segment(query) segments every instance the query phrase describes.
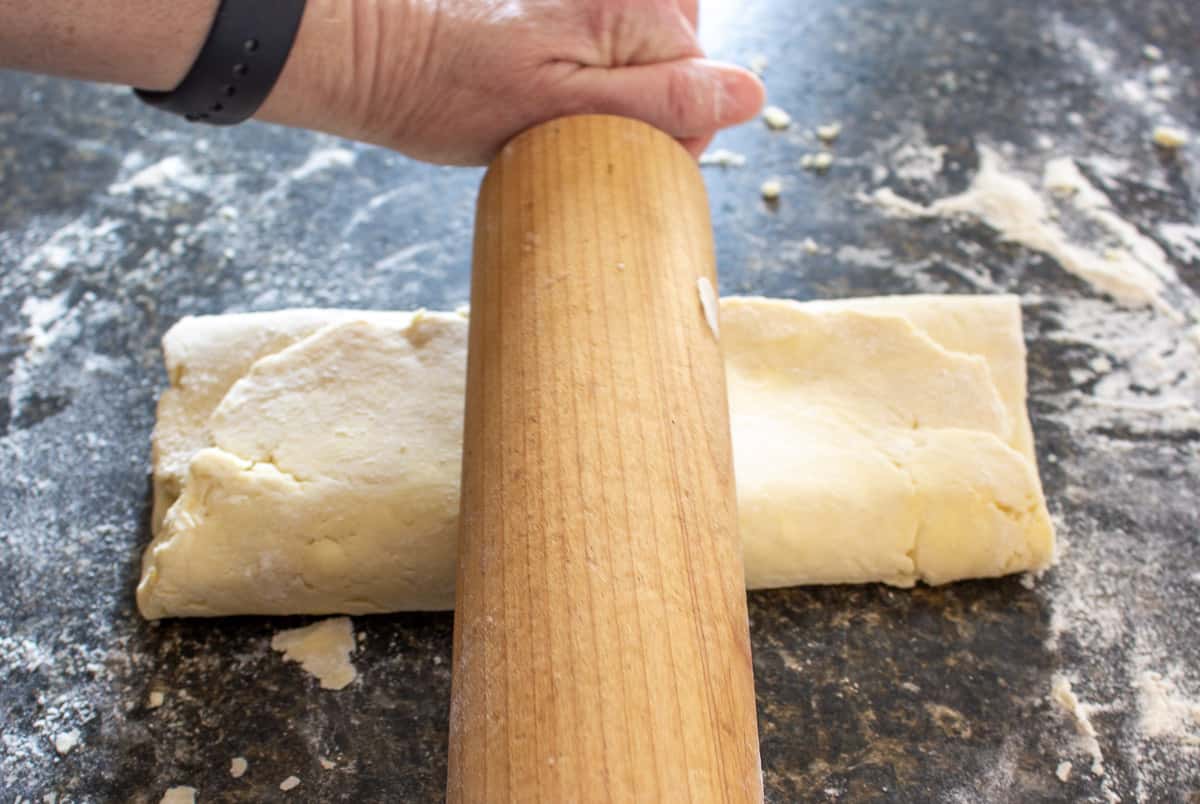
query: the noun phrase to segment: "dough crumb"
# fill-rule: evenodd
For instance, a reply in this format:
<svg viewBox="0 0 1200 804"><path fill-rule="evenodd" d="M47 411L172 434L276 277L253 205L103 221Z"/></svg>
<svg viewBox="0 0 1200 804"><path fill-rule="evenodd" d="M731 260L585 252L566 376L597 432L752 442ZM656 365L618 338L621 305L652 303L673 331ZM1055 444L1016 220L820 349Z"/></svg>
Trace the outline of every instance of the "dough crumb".
<svg viewBox="0 0 1200 804"><path fill-rule="evenodd" d="M1066 783L1070 777L1072 769L1072 763L1069 761L1064 761L1059 763L1056 769L1055 774L1061 782Z"/></svg>
<svg viewBox="0 0 1200 804"><path fill-rule="evenodd" d="M765 107L762 113L762 118L769 129L777 131L787 129L791 123L791 117L786 111L779 107L774 105Z"/></svg>
<svg viewBox="0 0 1200 804"><path fill-rule="evenodd" d="M355 680L357 673L349 657L355 646L354 634L350 618L346 617L329 618L309 626L281 631L274 636L271 643L272 649L284 653L284 660L299 662L304 670L317 677L322 688L333 690L343 689Z"/></svg>
<svg viewBox="0 0 1200 804"><path fill-rule="evenodd" d="M817 127L815 131L816 135L822 142L831 143L837 140L842 130L842 125L839 121L833 123Z"/></svg>
<svg viewBox="0 0 1200 804"><path fill-rule="evenodd" d="M230 775L234 778L241 778L246 772L248 768L248 761L244 758L239 756L232 759L230 765Z"/></svg>
<svg viewBox="0 0 1200 804"><path fill-rule="evenodd" d="M763 182L760 188L760 192L763 199L769 201L777 200L780 196L782 191L782 182L778 179L772 178Z"/></svg>
<svg viewBox="0 0 1200 804"><path fill-rule="evenodd" d="M833 154L826 152L822 152L814 154L806 154L801 159L801 166L805 169L823 173L829 169L833 163Z"/></svg>
<svg viewBox="0 0 1200 804"><path fill-rule="evenodd" d="M762 54L756 54L749 59L749 69L761 78L764 75L769 63L768 58Z"/></svg>
<svg viewBox="0 0 1200 804"><path fill-rule="evenodd" d="M820 253L820 246L810 236L801 243L802 247L807 254L814 255Z"/></svg>
<svg viewBox="0 0 1200 804"><path fill-rule="evenodd" d="M286 792L298 787L301 783L300 779L293 775L288 777L279 784L279 789Z"/></svg>
<svg viewBox="0 0 1200 804"><path fill-rule="evenodd" d="M705 153L700 157L699 164L703 166L734 167L740 167L746 165L746 157L742 154L722 148L720 148Z"/></svg>
<svg viewBox="0 0 1200 804"><path fill-rule="evenodd" d="M706 320L715 340L719 340L719 301L716 293L708 277L700 277L697 282L700 303Z"/></svg>
<svg viewBox="0 0 1200 804"><path fill-rule="evenodd" d="M319 762L321 766L324 770L331 770L336 767L336 763L324 757L319 757Z"/></svg>
<svg viewBox="0 0 1200 804"><path fill-rule="evenodd" d="M60 756L65 756L71 752L79 744L81 735L77 728L55 735L54 742L55 750Z"/></svg>
<svg viewBox="0 0 1200 804"><path fill-rule="evenodd" d="M196 789L189 786L178 786L167 789L159 804L195 804Z"/></svg>
<svg viewBox="0 0 1200 804"><path fill-rule="evenodd" d="M1163 53L1160 48L1152 44L1146 44L1142 50L1142 54L1145 59L1149 61L1160 61L1163 57Z"/></svg>
<svg viewBox="0 0 1200 804"><path fill-rule="evenodd" d="M1172 150L1180 148L1187 144L1189 140L1187 133L1180 129L1168 126L1158 126L1153 130L1152 139L1155 145L1165 149Z"/></svg>
<svg viewBox="0 0 1200 804"><path fill-rule="evenodd" d="M154 709L161 707L165 701L165 693L161 691L156 690L149 693L147 703L147 708Z"/></svg>

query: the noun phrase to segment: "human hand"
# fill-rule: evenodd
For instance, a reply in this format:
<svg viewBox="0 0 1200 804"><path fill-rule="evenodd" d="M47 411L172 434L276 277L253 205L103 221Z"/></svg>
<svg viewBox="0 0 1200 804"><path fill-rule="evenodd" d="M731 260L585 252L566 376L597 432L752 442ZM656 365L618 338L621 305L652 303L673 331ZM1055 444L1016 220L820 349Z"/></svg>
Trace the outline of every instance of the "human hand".
<svg viewBox="0 0 1200 804"><path fill-rule="evenodd" d="M610 113L642 119L672 135L698 155L718 129L746 121L757 113L763 101L762 83L745 69L705 60L696 36L697 0L310 0L292 55L275 89L257 116L261 119L320 130L389 147L420 159L447 164L484 164L510 137L541 121L576 113Z"/></svg>

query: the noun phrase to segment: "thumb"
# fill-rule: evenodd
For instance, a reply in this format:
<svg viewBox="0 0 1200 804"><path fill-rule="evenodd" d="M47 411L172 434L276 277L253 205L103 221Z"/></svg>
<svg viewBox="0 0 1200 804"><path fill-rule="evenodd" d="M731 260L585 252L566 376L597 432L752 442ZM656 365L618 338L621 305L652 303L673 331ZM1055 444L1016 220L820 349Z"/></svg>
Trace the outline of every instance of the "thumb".
<svg viewBox="0 0 1200 804"><path fill-rule="evenodd" d="M716 130L744 122L754 117L762 106L765 94L763 86L757 77L745 69L728 64L700 59L683 59L674 61L615 68L584 68L576 72L562 88L573 96L568 102L574 111L614 114L636 118L653 125L680 140L696 140L709 137Z"/></svg>

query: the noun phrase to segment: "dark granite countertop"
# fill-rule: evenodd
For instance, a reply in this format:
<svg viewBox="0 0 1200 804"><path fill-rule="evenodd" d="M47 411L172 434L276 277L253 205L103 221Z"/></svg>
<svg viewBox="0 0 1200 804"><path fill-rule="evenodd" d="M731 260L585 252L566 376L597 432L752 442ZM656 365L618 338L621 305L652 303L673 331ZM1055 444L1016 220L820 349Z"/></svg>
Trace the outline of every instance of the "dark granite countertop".
<svg viewBox="0 0 1200 804"><path fill-rule="evenodd" d="M804 2L709 3L704 34L713 54L747 63L763 54L770 100L793 114L793 127L773 134L758 121L722 136L715 145L745 154L744 167L707 168L723 291L809 299L915 292L1021 293L1030 355L1030 401L1045 484L1064 550L1049 574L904 591L883 587L794 589L749 595L766 790L771 801L1200 801L1200 661L1200 120L1200 14L1194 0L815 0ZM158 338L182 315L306 306L450 308L467 300L472 219L479 171L425 166L370 147L254 124L223 131L186 126L143 108L124 90L2 73L0 99L0 801L157 801L169 785L194 785L201 801L436 801L444 786L451 624L450 614L359 617L358 682L333 693L268 649L271 634L307 620L253 618L147 624L134 611L133 590L148 533L149 443L155 397L165 384ZM971 219L900 219L864 199L881 186L922 204L964 190L988 147L1033 188L1049 159L1070 157L1141 244L1158 248L1167 291L1157 309L1118 304L1051 258ZM801 169L800 156L820 149L812 127L837 120L844 124L827 174ZM1112 227L1063 220L1072 240L1100 255L1122 245ZM1193 132L1193 143L1173 154L1150 145L1150 131L1162 122ZM1056 678L1069 680L1096 739L1050 695ZM782 200L766 206L757 189L771 175L783 180ZM60 757L53 738L75 729L79 745ZM234 755L250 760L241 780L227 772ZM166 692L161 708L146 707L151 689ZM286 794L277 785L294 773L302 785Z"/></svg>

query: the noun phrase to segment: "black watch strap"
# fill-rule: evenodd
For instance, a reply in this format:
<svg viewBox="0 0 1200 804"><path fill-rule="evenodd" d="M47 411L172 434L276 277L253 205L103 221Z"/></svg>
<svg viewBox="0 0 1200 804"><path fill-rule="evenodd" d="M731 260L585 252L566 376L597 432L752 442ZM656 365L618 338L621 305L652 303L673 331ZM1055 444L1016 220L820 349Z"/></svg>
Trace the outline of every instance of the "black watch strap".
<svg viewBox="0 0 1200 804"><path fill-rule="evenodd" d="M305 0L221 0L212 26L198 56L183 81L171 91L134 90L138 97L152 106L184 116L188 121L224 125L240 123L254 114L272 90L289 56L305 8Z"/></svg>

